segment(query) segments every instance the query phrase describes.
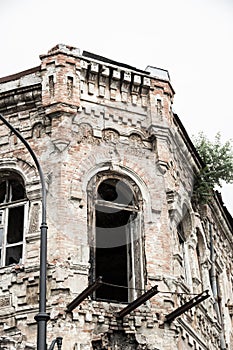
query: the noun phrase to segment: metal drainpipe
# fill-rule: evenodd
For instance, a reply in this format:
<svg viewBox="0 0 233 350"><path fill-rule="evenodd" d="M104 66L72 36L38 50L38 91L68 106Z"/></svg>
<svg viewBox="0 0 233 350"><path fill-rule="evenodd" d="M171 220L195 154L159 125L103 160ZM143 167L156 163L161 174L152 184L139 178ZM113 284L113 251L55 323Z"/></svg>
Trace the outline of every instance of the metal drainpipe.
<svg viewBox="0 0 233 350"><path fill-rule="evenodd" d="M216 312L218 320L221 324L222 328L223 328L222 324L222 320L218 302L217 303L218 297L217 281L216 276L215 259L215 255L213 242L212 227L211 223L209 223L209 227L210 245L210 255L211 265L210 274L211 284L214 300L214 308ZM220 336L220 348L223 350L227 350L224 336L223 331L221 331Z"/></svg>

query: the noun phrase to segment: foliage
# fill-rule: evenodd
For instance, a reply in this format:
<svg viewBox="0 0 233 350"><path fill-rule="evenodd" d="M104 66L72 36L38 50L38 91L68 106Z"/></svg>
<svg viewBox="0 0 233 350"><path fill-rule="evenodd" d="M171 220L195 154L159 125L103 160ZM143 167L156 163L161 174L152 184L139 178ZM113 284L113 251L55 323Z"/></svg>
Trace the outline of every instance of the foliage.
<svg viewBox="0 0 233 350"><path fill-rule="evenodd" d="M194 143L197 150L205 165L201 170L197 176L194 187L194 197L200 202L207 202L210 197L213 193L214 188L217 186L222 187L222 183L233 183L233 148L231 139L222 144L221 138L221 134L217 133L215 137L213 143L205 136L203 132L200 132L196 138L194 138Z"/></svg>

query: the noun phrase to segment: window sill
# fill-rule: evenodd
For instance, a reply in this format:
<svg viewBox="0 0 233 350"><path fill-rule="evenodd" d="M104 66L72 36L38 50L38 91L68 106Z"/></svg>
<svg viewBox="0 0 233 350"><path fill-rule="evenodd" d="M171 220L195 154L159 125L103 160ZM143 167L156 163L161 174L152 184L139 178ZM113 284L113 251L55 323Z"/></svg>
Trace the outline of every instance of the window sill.
<svg viewBox="0 0 233 350"><path fill-rule="evenodd" d="M20 264L16 264L12 265L0 267L0 275L8 273L16 273L23 272L24 270L24 265Z"/></svg>

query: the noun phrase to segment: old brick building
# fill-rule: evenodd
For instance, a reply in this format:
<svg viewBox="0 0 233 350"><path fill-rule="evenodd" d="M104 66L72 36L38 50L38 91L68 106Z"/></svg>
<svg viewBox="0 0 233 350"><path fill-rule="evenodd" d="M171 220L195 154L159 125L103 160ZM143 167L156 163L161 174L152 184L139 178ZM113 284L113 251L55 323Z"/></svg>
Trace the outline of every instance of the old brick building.
<svg viewBox="0 0 233 350"><path fill-rule="evenodd" d="M47 326L47 339L48 347L57 336L63 337L63 348L69 350L110 349L181 350L233 349L232 319L233 315L232 269L233 241L232 219L217 192L208 205L193 204L192 197L195 175L203 165L177 115L172 112L174 92L167 71L148 66L145 71L123 64L64 45L58 45L41 57L41 65L23 72L0 79L0 112L23 136L37 155L45 175L47 195L48 250L47 267L47 310L50 316ZM1 256L0 281L0 349L36 349L37 325L34 318L38 311L41 202L41 182L35 165L24 144L1 122L0 131L0 244ZM81 303L71 304L89 286L93 286L101 275L103 281L93 293L89 291ZM134 302L151 290L157 292L134 309Z"/></svg>

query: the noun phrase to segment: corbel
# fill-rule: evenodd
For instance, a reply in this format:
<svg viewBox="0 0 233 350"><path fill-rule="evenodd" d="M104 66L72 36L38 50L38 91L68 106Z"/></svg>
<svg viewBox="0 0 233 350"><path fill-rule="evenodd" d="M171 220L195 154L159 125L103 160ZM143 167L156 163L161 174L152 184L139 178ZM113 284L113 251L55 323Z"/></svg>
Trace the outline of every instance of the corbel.
<svg viewBox="0 0 233 350"><path fill-rule="evenodd" d="M95 87L97 80L99 68L99 64L92 62L91 62L89 66L88 79L88 93L90 94L94 94L95 91Z"/></svg>
<svg viewBox="0 0 233 350"><path fill-rule="evenodd" d="M141 80L141 76L135 74L133 77L132 90L131 88L132 100L132 104L136 105L137 103L137 97L140 91Z"/></svg>
<svg viewBox="0 0 233 350"><path fill-rule="evenodd" d="M110 71L108 67L103 66L100 73L99 80L99 96L103 97L105 96L105 92L106 88L107 80L109 77Z"/></svg>
<svg viewBox="0 0 233 350"><path fill-rule="evenodd" d="M122 102L127 102L128 98L128 94L131 81L131 72L125 72L124 71L123 76L121 87L121 92Z"/></svg>
<svg viewBox="0 0 233 350"><path fill-rule="evenodd" d="M150 88L150 78L146 77L143 77L141 90L142 104L143 107L146 107L148 103L148 96Z"/></svg>
<svg viewBox="0 0 233 350"><path fill-rule="evenodd" d="M119 83L121 76L121 72L117 70L113 70L112 75L112 77L110 85L110 99L111 99L115 100L116 98L116 94L117 90L119 87Z"/></svg>

